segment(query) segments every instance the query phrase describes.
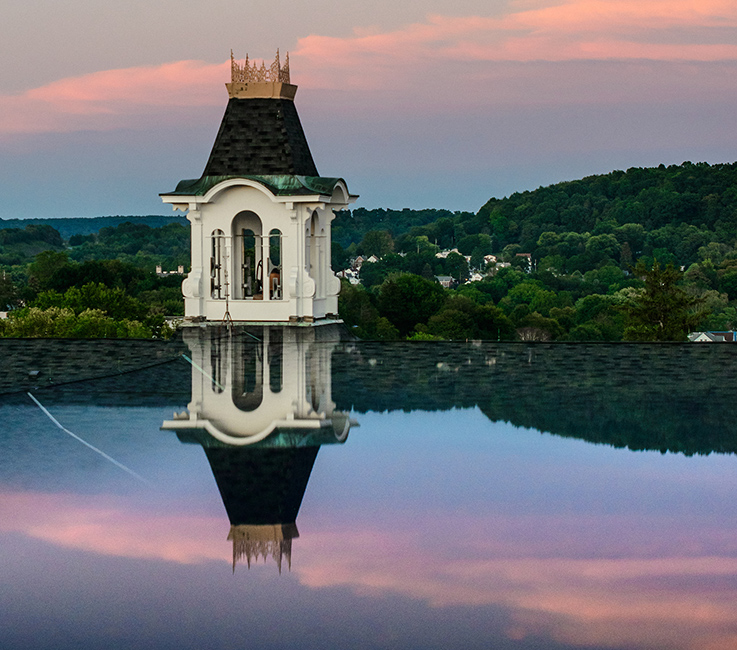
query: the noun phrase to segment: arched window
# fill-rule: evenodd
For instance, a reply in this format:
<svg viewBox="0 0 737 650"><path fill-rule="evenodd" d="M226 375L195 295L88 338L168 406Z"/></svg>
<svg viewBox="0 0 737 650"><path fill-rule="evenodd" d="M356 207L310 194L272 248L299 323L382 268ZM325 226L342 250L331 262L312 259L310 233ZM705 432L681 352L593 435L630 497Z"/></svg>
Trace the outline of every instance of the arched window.
<svg viewBox="0 0 737 650"><path fill-rule="evenodd" d="M318 256L318 233L319 219L317 211L314 211L308 223L305 240L306 249L305 252L305 265L307 273L317 282Z"/></svg>
<svg viewBox="0 0 737 650"><path fill-rule="evenodd" d="M283 298L282 283L282 266L281 262L282 252L282 234L280 230L276 229L272 229L269 234L269 248L268 271L269 295L269 300L280 300Z"/></svg>
<svg viewBox="0 0 737 650"><path fill-rule="evenodd" d="M255 234L253 230L244 228L241 232L242 252L241 277L241 296L245 299L261 299L263 296L263 265L261 259L261 237Z"/></svg>
<svg viewBox="0 0 737 650"><path fill-rule="evenodd" d="M211 341L210 355L211 369L211 385L212 391L219 394L224 390L223 385L225 374L225 365L227 361L224 357L221 338L213 338Z"/></svg>
<svg viewBox="0 0 737 650"><path fill-rule="evenodd" d="M224 273L225 243L224 232L216 228L211 235L210 283L210 290L211 298L216 299L225 299Z"/></svg>
<svg viewBox="0 0 737 650"><path fill-rule="evenodd" d="M253 411L261 405L263 396L263 365L264 345L261 337L243 337L233 339L232 356L232 401L239 410L248 412Z"/></svg>
<svg viewBox="0 0 737 650"><path fill-rule="evenodd" d="M321 298L325 296L325 288L326 284L325 269L329 266L329 262L325 257L329 255L329 251L326 251L327 241L324 227L320 231L318 246L318 265L316 281L316 297Z"/></svg>
<svg viewBox="0 0 737 650"><path fill-rule="evenodd" d="M242 211L235 216L232 223L233 247L233 267L235 276L233 297L237 300L262 300L265 281L264 256L261 218L253 211Z"/></svg>
<svg viewBox="0 0 737 650"><path fill-rule="evenodd" d="M269 332L269 343L268 347L269 363L269 386L272 393L277 393L281 392L283 385L283 349L284 345L283 338L283 330L276 328L272 328Z"/></svg>

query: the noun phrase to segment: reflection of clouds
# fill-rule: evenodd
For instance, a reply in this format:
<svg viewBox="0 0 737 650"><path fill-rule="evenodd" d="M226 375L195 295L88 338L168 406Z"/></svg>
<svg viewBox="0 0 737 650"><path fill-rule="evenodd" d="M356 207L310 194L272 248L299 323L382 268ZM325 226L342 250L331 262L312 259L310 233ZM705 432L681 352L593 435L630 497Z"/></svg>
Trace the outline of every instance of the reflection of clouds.
<svg viewBox="0 0 737 650"><path fill-rule="evenodd" d="M508 539L506 548L492 541L492 552L476 542L474 551L464 558L463 530L458 529L457 554L448 557L443 539L435 551L404 530L397 535L362 531L343 534L305 533L295 570L303 584L313 587L350 586L359 593L379 595L390 591L426 601L433 607L499 605L510 609L515 623L509 637L546 634L566 643L612 646L652 643L654 647L685 648L733 648L737 590L729 584L737 577L737 558L717 556L598 559L569 557L559 548L560 556L540 550L541 557L521 557L514 539Z"/></svg>
<svg viewBox="0 0 737 650"><path fill-rule="evenodd" d="M636 518L561 517L548 519L527 517L452 518L434 512L425 522L404 525L393 521L380 531L363 528L357 520L351 529L337 529L326 519L317 530L303 532L291 572L308 588L348 587L363 595L381 597L393 593L424 601L433 607L501 606L509 610L513 621L507 632L510 639L542 634L570 644L614 647L630 645L689 650L723 650L736 647L737 566L732 535L726 529L696 532L690 555L684 549L684 537L668 536L668 525L655 523L644 531ZM155 559L186 564L220 561L230 564L231 552L225 519L196 514L140 511L140 504L117 498L62 494L8 493L0 494L0 532L22 534L63 547L118 557ZM613 534L618 534L619 556L596 559ZM582 531L572 540L571 530Z"/></svg>
<svg viewBox="0 0 737 650"><path fill-rule="evenodd" d="M0 532L16 532L57 545L111 556L158 559L187 564L216 560L230 562L231 548L226 539L227 527L219 517L198 516L190 514L171 514L139 511L137 504L130 504L121 499L62 494L7 493L0 495Z"/></svg>

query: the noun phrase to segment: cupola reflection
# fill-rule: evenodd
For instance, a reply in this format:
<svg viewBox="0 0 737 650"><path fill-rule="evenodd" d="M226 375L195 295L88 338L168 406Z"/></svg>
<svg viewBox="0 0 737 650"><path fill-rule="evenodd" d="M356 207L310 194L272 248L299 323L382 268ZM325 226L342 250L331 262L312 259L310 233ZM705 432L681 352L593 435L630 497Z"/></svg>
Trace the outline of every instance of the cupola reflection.
<svg viewBox="0 0 737 650"><path fill-rule="evenodd" d="M281 572L283 560L291 567L292 539L298 537L296 519L320 445L346 442L350 427L358 424L346 414L336 410L331 393L331 357L342 331L339 326L326 325L319 327L276 326L221 328L207 327L186 329L183 336L190 353L186 358L191 366L191 400L186 410L163 422L161 429L175 431L181 442L201 445L206 453L231 525L228 537L233 543L233 568L244 559L250 568L251 561L272 558Z"/></svg>

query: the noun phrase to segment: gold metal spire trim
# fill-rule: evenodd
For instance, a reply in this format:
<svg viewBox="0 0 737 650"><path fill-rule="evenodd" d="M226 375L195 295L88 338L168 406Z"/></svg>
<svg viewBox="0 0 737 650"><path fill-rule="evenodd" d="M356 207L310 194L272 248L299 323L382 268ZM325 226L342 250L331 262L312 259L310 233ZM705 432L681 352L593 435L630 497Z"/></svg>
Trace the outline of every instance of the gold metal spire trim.
<svg viewBox="0 0 737 650"><path fill-rule="evenodd" d="M236 61L231 49L231 82L225 84L230 98L244 99L255 98L265 98L293 100L298 86L290 84L289 54L286 54L285 63L281 65L279 49L277 49L275 60L268 68L263 61L259 67L255 62L251 62L247 53L244 63Z"/></svg>
<svg viewBox="0 0 737 650"><path fill-rule="evenodd" d="M284 65L280 65L280 53L278 48L274 62L267 68L264 61L259 68L256 63L250 63L248 54L246 54L245 62L241 65L234 57L233 51L231 49L231 83L281 83L290 84L289 54L287 52Z"/></svg>
<svg viewBox="0 0 737 650"><path fill-rule="evenodd" d="M300 537L295 524L291 524L259 525L232 525L228 537L233 543L233 551L232 568L234 573L237 563L245 558L249 569L251 565L261 559L265 562L270 557L276 564L281 575L283 558L287 560L288 569L291 570L292 539Z"/></svg>

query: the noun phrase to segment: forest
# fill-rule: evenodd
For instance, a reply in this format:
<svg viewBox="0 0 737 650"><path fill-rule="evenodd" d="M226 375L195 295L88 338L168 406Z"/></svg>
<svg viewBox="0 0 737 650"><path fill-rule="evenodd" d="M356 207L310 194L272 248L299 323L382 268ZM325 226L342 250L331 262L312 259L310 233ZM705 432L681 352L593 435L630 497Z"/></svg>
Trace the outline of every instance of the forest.
<svg viewBox="0 0 737 650"><path fill-rule="evenodd" d="M360 266L360 285L343 280L339 313L356 337L367 339L526 340L565 341L682 340L693 330L727 331L737 326L737 164L685 163L678 165L629 169L557 184L490 200L475 213L431 209L421 210L357 209L338 212L333 223L332 266L337 273L349 268L357 256L377 258ZM182 314L179 276L158 277L154 271L157 264L170 271L189 263L189 229L182 217L99 218L96 231L89 220L0 221L0 310L11 313L0 325L0 336L60 335L99 336L162 335L164 317ZM438 276L452 277L451 289L440 286ZM114 303L123 299L135 301L117 312Z"/></svg>
<svg viewBox="0 0 737 650"><path fill-rule="evenodd" d="M629 169L558 184L489 201L475 214L453 213L426 224L369 230L346 246L334 244L334 268L355 255L374 255L381 260L361 267L361 285L346 286L341 296L341 316L364 338L518 339L588 341L653 340L684 340L690 330L732 330L737 322L737 164L685 163L679 165ZM415 315L392 313L394 301L424 305ZM438 292L434 279L442 274L454 277L456 288ZM656 326L658 301L664 301L673 322ZM481 280L465 284L473 271L482 276ZM492 269L483 257L493 254L497 260ZM442 259L439 251L456 249ZM352 218L346 213L335 220ZM362 222L372 222L362 214Z"/></svg>
<svg viewBox="0 0 737 650"><path fill-rule="evenodd" d="M158 275L155 271L158 265L169 271L189 264L189 228L176 222L157 227L125 221L116 226L104 226L97 233L73 234L65 241L53 226L31 224L23 228L0 228L0 310L8 312L8 318L0 320L0 336L15 337L106 338L165 338L174 333L167 323L167 317L183 316L183 301L181 295L181 274Z"/></svg>

